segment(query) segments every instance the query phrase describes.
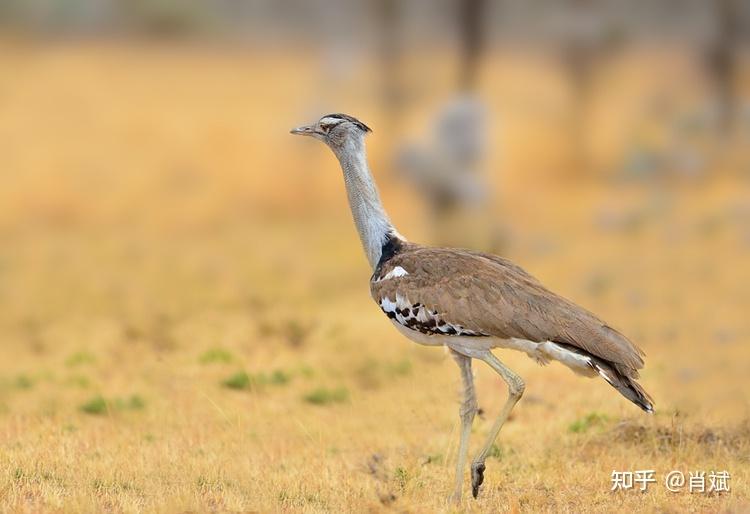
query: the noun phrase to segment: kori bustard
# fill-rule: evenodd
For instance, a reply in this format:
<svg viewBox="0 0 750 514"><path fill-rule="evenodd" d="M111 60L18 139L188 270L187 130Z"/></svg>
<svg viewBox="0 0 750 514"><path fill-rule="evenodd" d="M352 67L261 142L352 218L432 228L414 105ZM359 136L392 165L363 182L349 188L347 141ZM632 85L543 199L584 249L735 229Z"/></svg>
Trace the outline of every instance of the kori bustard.
<svg viewBox="0 0 750 514"><path fill-rule="evenodd" d="M524 392L525 383L490 351L495 348L508 348L524 352L541 364L555 359L583 376L600 376L627 398L648 413L653 412L652 399L636 381L639 369L643 367L643 352L624 336L588 311L546 289L542 284L522 269L504 258L463 249L429 247L407 241L393 226L383 207L367 162L364 139L370 129L356 118L343 114L328 114L312 125L292 129L291 134L311 136L327 144L339 160L354 221L373 273L370 280L371 295L399 332L416 343L447 347L460 368L464 395L460 410L461 429L453 497L460 500L471 426L478 409L472 373L472 359L479 359L487 363L508 384L509 396L482 447L471 464L472 493L475 498L484 479L486 456L511 411Z"/></svg>

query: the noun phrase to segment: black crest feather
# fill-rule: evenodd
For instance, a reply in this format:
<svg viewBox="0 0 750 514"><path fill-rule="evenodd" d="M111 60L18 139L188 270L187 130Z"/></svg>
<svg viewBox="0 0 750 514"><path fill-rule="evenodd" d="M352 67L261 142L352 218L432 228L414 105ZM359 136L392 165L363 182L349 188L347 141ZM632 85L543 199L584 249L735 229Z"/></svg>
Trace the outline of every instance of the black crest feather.
<svg viewBox="0 0 750 514"><path fill-rule="evenodd" d="M332 113L334 114L329 114L323 117L326 117L345 120L352 123L356 126L361 130L366 133L373 132L369 127L359 120L349 115L341 113Z"/></svg>

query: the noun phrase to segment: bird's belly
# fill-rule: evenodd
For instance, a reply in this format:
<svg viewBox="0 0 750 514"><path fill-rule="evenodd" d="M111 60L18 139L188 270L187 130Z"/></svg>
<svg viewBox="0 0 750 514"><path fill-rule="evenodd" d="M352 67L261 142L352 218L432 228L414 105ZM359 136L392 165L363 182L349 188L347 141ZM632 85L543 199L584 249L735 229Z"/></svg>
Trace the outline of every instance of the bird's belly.
<svg viewBox="0 0 750 514"><path fill-rule="evenodd" d="M448 336L436 334L426 334L406 327L395 320L390 320L400 333L412 341L421 345L434 346L441 346L446 344L444 339Z"/></svg>
<svg viewBox="0 0 750 514"><path fill-rule="evenodd" d="M540 364L545 366L551 359L560 362L575 372L585 376L596 376L596 372L589 364L588 358L582 356L552 342L547 341L537 342L515 338L502 338L487 336L468 336L433 334L426 334L406 327L395 320L390 319L394 326L406 337L412 341L422 345L433 346L446 346L466 356L480 358L490 350L496 348L512 349L523 352Z"/></svg>
<svg viewBox="0 0 750 514"><path fill-rule="evenodd" d="M521 351L538 360L538 348L541 343L518 339L505 339L488 336L469 336L434 334L428 334L406 327L395 320L391 319L392 324L406 337L416 343L429 346L447 346L467 355L474 353L482 353L495 348L506 348Z"/></svg>
<svg viewBox="0 0 750 514"><path fill-rule="evenodd" d="M483 353L496 346L496 338L480 336L468 336L437 334L429 334L417 331L401 325L398 321L391 319L392 324L397 328L399 332L412 341L418 344L429 346L446 346L452 348L461 353L468 355L472 353L478 354Z"/></svg>

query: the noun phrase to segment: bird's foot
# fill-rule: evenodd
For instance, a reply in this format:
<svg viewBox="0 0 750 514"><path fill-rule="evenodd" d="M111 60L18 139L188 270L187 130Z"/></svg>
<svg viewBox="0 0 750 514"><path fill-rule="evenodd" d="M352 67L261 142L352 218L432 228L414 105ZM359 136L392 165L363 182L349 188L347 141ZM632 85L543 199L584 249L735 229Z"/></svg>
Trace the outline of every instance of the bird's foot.
<svg viewBox="0 0 750 514"><path fill-rule="evenodd" d="M462 495L461 491L456 491L449 496L448 500L450 504L457 505L461 505Z"/></svg>
<svg viewBox="0 0 750 514"><path fill-rule="evenodd" d="M484 462L473 462L471 468L472 490L472 494L475 499L478 496L480 487L484 480L484 476L485 466Z"/></svg>

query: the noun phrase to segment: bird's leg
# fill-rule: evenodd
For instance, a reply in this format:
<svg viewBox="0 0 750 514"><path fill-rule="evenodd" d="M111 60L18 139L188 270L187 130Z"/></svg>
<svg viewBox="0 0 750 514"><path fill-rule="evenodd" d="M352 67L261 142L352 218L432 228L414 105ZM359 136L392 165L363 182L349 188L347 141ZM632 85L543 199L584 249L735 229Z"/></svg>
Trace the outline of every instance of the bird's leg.
<svg viewBox="0 0 750 514"><path fill-rule="evenodd" d="M468 444L473 420L477 412L477 404L472 371L471 358L451 350L451 354L458 365L461 371L463 390L463 399L459 411L461 423L461 430L455 479L455 487L452 499L456 502L460 501L462 494L463 472L466 462L468 450Z"/></svg>
<svg viewBox="0 0 750 514"><path fill-rule="evenodd" d="M471 466L472 488L472 493L475 499L479 493L479 489L484 480L485 460L488 453L515 404L519 401L525 389L525 385L522 379L508 368L489 351L486 354L480 357L484 361L503 378L508 385L509 389L509 397L492 427L484 445L481 450L474 459Z"/></svg>

